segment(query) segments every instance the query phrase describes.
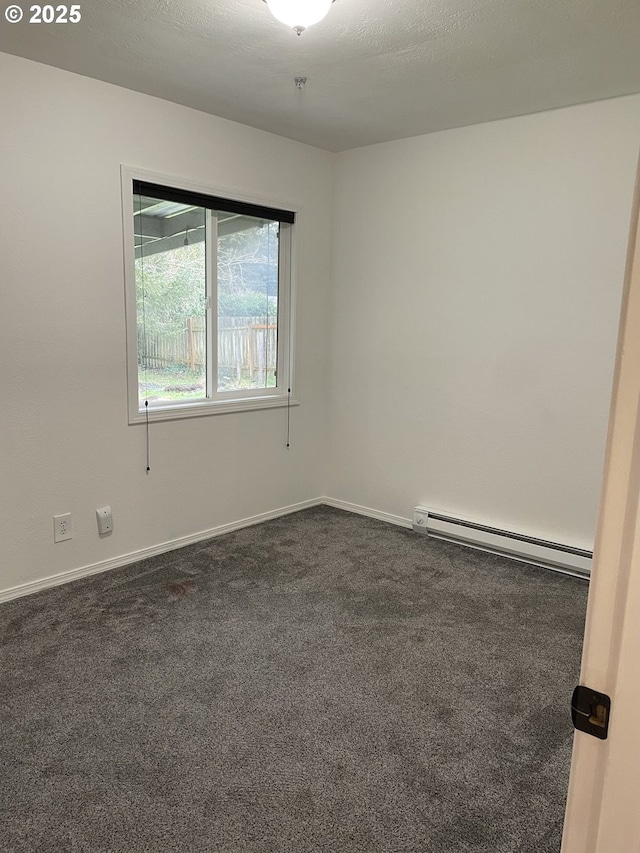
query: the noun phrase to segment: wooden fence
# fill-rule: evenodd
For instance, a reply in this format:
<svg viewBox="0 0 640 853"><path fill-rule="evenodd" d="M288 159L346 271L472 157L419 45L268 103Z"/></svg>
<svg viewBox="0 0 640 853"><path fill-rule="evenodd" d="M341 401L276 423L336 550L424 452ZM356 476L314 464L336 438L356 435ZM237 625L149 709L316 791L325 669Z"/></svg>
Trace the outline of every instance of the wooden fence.
<svg viewBox="0 0 640 853"><path fill-rule="evenodd" d="M234 374L238 381L244 377L257 380L260 384L275 373L277 354L277 324L265 324L262 318L248 317L240 318L220 318L218 330L218 369ZM139 350L141 362L147 367L161 369L169 366L182 365L193 370L203 366L206 360L206 333L204 317L194 317L187 320L184 331L176 335L149 332L139 337Z"/></svg>

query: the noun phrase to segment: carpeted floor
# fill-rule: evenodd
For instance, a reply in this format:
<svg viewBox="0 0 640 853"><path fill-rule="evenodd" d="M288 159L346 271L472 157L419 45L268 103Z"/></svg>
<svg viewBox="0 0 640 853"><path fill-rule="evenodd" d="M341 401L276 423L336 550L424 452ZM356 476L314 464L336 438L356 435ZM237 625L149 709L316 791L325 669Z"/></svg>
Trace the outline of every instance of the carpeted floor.
<svg viewBox="0 0 640 853"><path fill-rule="evenodd" d="M321 506L3 605L3 826L1 851L74 851L272 853L455 853L459 851L555 853L559 850L572 737L568 700L578 677L587 583L421 536L404 529Z"/></svg>

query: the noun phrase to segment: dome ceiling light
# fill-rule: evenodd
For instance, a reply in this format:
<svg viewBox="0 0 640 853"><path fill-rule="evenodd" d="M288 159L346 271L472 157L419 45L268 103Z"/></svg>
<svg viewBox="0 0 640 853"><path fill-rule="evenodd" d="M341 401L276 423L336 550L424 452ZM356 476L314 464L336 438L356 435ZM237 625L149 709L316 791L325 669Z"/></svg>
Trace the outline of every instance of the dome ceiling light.
<svg viewBox="0 0 640 853"><path fill-rule="evenodd" d="M265 0L273 16L279 21L292 28L298 36L308 27L322 20L327 14L334 0Z"/></svg>

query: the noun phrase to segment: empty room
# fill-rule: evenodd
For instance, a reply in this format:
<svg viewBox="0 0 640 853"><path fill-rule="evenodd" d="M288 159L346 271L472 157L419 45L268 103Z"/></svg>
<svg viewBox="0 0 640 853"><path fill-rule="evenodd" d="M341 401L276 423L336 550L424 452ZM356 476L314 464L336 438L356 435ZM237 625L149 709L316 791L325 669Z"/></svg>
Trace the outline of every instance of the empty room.
<svg viewBox="0 0 640 853"><path fill-rule="evenodd" d="M6 3L2 11L0 323L1 441L2 851L219 851L223 853L637 853L640 797L638 487L639 277L637 168L640 143L640 8L635 0L516 0L510 2L348 0L93 0L70 6Z"/></svg>

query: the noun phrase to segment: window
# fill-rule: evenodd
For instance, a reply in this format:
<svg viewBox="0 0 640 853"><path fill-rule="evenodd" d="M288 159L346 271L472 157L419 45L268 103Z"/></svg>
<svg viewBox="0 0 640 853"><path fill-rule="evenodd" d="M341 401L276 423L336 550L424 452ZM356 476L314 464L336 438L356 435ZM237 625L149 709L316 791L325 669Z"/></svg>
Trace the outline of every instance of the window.
<svg viewBox="0 0 640 853"><path fill-rule="evenodd" d="M130 423L149 419L163 419L291 404L291 234L295 217L294 212L237 199L224 198L159 177L123 168L123 205L125 233L129 410Z"/></svg>

